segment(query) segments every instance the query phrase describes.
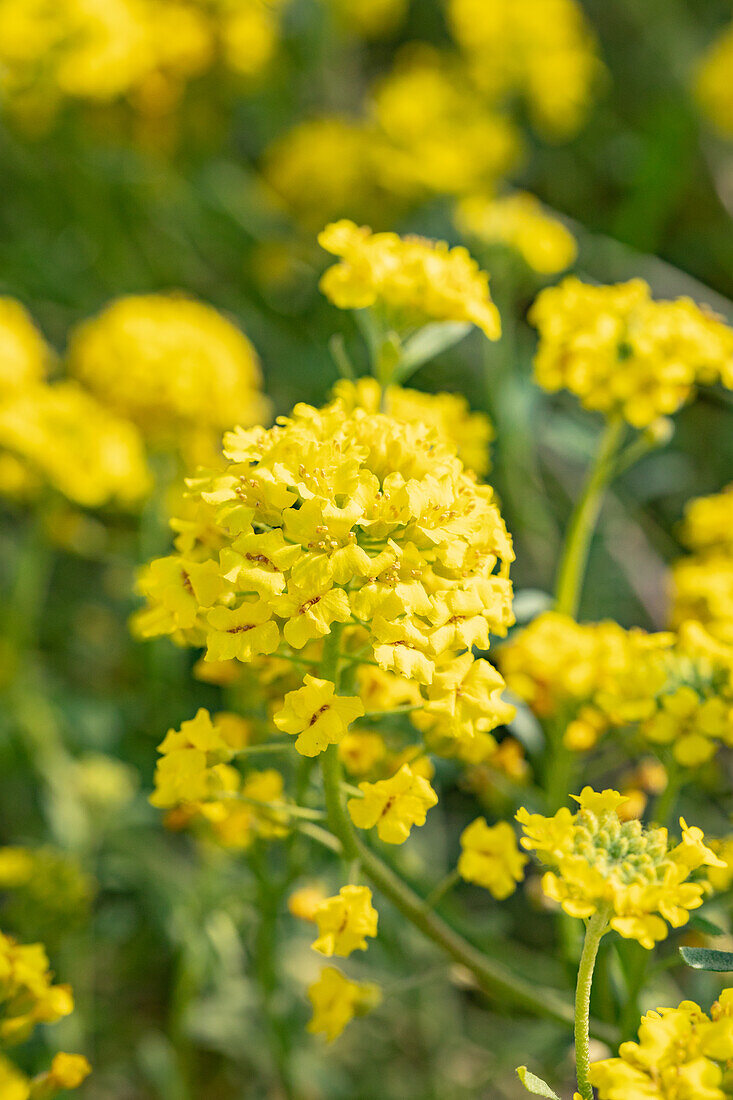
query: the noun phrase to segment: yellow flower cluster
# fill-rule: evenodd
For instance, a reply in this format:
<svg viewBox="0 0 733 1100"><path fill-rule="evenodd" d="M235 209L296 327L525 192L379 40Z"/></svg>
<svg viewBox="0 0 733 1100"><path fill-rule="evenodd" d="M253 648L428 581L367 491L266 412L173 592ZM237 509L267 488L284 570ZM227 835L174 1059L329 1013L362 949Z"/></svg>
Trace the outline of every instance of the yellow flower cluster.
<svg viewBox="0 0 733 1100"><path fill-rule="evenodd" d="M534 364L536 382L550 392L566 388L577 395L585 407L609 415L621 415L636 428L645 428L661 416L673 414L690 397L696 380L707 380L730 372L733 359L733 330L686 297L671 301L652 301L648 285L640 279L612 286L592 286L570 276L557 286L544 289L538 296L528 316L541 335Z"/></svg>
<svg viewBox="0 0 733 1100"><path fill-rule="evenodd" d="M259 74L271 58L278 40L280 0L103 0L58 0L51 5L43 0L0 0L0 91L13 112L32 121L48 118L63 100L106 103L125 97L141 111L158 113L174 105L189 82L218 64L235 73L249 77Z"/></svg>
<svg viewBox="0 0 733 1100"><path fill-rule="evenodd" d="M256 837L270 839L287 835L283 776L278 770L249 771L244 777L229 763L246 744L246 724L233 715L219 714L212 720L207 710L201 708L193 719L183 722L179 731L169 730L159 749L162 755L156 767L154 792L149 801L158 808L173 808L166 823L171 827L180 828L193 823L205 826L205 833L225 848L247 849Z"/></svg>
<svg viewBox="0 0 733 1100"><path fill-rule="evenodd" d="M506 115L482 101L463 69L424 44L401 55L395 70L378 83L369 96L366 118L331 116L305 120L274 141L264 156L263 171L266 182L297 219L309 230L344 216L385 224L389 210L432 194L460 194L490 190L519 162L522 150L519 134Z"/></svg>
<svg viewBox="0 0 733 1100"><path fill-rule="evenodd" d="M707 1015L695 1002L684 1001L676 1008L660 1008L641 1017L638 1042L626 1042L621 1045L618 1056L591 1064L589 1080L599 1091L599 1100L723 1100L731 1094L724 1081L725 1072L733 1056L733 989L724 989Z"/></svg>
<svg viewBox="0 0 733 1100"><path fill-rule="evenodd" d="M337 400L320 410L301 405L271 429L236 430L225 437L226 469L205 473L188 483L201 520L191 523L176 553L155 561L142 572L139 585L149 604L136 616L136 629L143 637L167 634L186 644L206 647L206 659L218 663L225 653L242 662L262 654L301 655L305 661L321 660L321 641L343 623L345 645L374 659L381 669L426 686L431 725L447 739L468 741L504 721L508 709L500 698L502 680L485 659L474 660L470 646L488 647L489 633L503 634L512 621L510 580L511 543L489 487L480 485L431 429L356 409L350 412ZM293 731L314 719L322 706L333 707L332 678L305 684L313 690L282 718ZM329 737L340 736L328 715Z"/></svg>
<svg viewBox="0 0 733 1100"><path fill-rule="evenodd" d="M675 760L684 766L695 767L710 759L721 745L733 745L733 648L711 637L699 622L685 621L676 635L670 632L651 634L635 629L627 631L614 622L579 624L569 617L548 611L514 636L498 655L507 686L530 705L538 717L563 723L565 746L579 751L590 749L609 727L633 729L644 741L656 746L669 746Z"/></svg>
<svg viewBox="0 0 733 1100"><path fill-rule="evenodd" d="M489 445L494 436L494 429L488 417L483 413L471 411L465 398L459 394L445 393L431 394L397 386L388 386L383 390L375 378L363 377L354 382L344 379L334 385L333 394L350 412L357 407L371 413L383 412L394 419L408 423L422 423L434 428L445 442L454 449L466 468L484 476L490 468Z"/></svg>
<svg viewBox="0 0 733 1100"><path fill-rule="evenodd" d="M528 858L519 851L514 830L507 822L500 822L493 826L488 826L484 818L476 818L462 833L460 838L461 852L457 868L460 875L464 880L485 887L497 900L503 900L515 892L517 883L521 882Z"/></svg>
<svg viewBox="0 0 733 1100"><path fill-rule="evenodd" d="M179 295L153 294L124 297L109 304L98 316L79 325L70 335L68 358L69 371L92 390L105 404L136 423L153 444L169 448L180 447L187 456L210 462L215 452L214 442L224 428L234 423L248 426L269 418L269 404L260 392L261 374L257 355L248 339L231 321L205 303Z"/></svg>
<svg viewBox="0 0 733 1100"><path fill-rule="evenodd" d="M456 208L454 218L457 227L466 236L486 245L502 245L518 253L530 269L540 275L556 274L571 266L576 257L577 249L575 238L559 219L547 213L533 195L522 191L493 198L482 195L471 195L461 199Z"/></svg>
<svg viewBox="0 0 733 1100"><path fill-rule="evenodd" d="M313 1015L308 1025L308 1030L315 1034L323 1034L327 1041L331 1042L338 1037L353 1017L365 1014L378 1004L381 996L378 987L371 983L359 983L346 978L336 967L325 967L316 981L308 989L308 995L313 1008Z"/></svg>
<svg viewBox="0 0 733 1100"><path fill-rule="evenodd" d="M690 873L703 866L726 866L704 843L702 831L681 821L682 842L670 848L666 828L644 828L639 820L623 820L617 812L626 799L612 789L599 793L586 786L577 798L580 808L575 814L563 806L551 819L522 809L516 815L524 829L523 848L534 851L540 862L552 868L543 875L542 886L546 896L559 903L568 915L585 919L600 911L607 914L609 926L626 938L635 939L648 950L668 935L666 921L676 928L686 924L690 911L699 907L704 899L704 885L689 881Z"/></svg>
<svg viewBox="0 0 733 1100"><path fill-rule="evenodd" d="M61 933L65 934L82 925L88 917L95 890L95 883L74 857L52 847L35 848L15 846L0 847L0 889L4 894L3 916L10 928L22 928L26 936L50 941Z"/></svg>
<svg viewBox="0 0 733 1100"><path fill-rule="evenodd" d="M0 932L0 1042L7 1047L26 1041L37 1025L53 1023L72 1013L74 1005L71 990L67 985L54 985L45 950L41 943L23 944ZM90 1071L89 1062L81 1055L59 1053L54 1057L50 1070L30 1080L5 1058L0 1058L0 1094L4 1100L50 1100L59 1090L78 1087Z"/></svg>
<svg viewBox="0 0 733 1100"><path fill-rule="evenodd" d="M449 18L455 37L468 56L477 84L494 100L519 97L525 100L536 128L552 137L565 138L578 129L587 113L594 87L602 71L593 36L585 20L581 6L574 0L447 0Z"/></svg>
<svg viewBox="0 0 733 1100"><path fill-rule="evenodd" d="M522 151L521 138L511 121L495 107L486 104L470 80L464 68L425 44L410 46L399 56L394 70L378 83L371 95L370 113L376 132L374 151L377 171L386 192L409 199L431 193L460 195L468 192L490 189L519 162Z"/></svg>
<svg viewBox="0 0 733 1100"><path fill-rule="evenodd" d="M72 382L49 383L45 376L53 355L25 309L13 299L1 298L0 307L0 494L22 499L35 494L48 485L74 503L91 508L113 502L127 506L139 502L151 487L141 439L133 425L99 405L91 395Z"/></svg>
<svg viewBox="0 0 733 1100"><path fill-rule="evenodd" d="M374 233L366 227L358 227L352 222L343 220L327 226L317 239L324 249L340 258L340 262L328 269L320 280L321 291L341 309L375 308L383 311L395 332L405 331L432 321L468 322L480 328L489 339L498 339L501 333L500 316L489 295L488 277L463 247L450 248L446 243L416 237L403 238L393 233Z"/></svg>
<svg viewBox="0 0 733 1100"><path fill-rule="evenodd" d="M730 74L733 63L733 24L729 24L712 44L702 58L697 72L695 81L697 98L702 109L721 133L727 137L733 136L733 91L731 87Z"/></svg>
<svg viewBox="0 0 733 1100"><path fill-rule="evenodd" d="M672 569L672 624L676 626L690 618L699 619L713 635L729 645L733 645L733 509L733 488L729 487L721 493L695 500L688 505L682 531L683 540L693 553L677 562Z"/></svg>

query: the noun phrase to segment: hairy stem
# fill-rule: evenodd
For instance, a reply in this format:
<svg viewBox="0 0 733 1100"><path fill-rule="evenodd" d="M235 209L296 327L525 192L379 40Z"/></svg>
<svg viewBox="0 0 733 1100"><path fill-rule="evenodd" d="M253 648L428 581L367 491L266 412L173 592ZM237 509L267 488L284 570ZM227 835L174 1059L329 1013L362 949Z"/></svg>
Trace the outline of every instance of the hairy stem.
<svg viewBox="0 0 733 1100"><path fill-rule="evenodd" d="M575 1050L578 1090L583 1100L594 1100L593 1088L589 1081L590 1059L590 1001L593 975L600 942L608 927L608 908L602 907L587 922L584 944L578 971L575 1002Z"/></svg>
<svg viewBox="0 0 733 1100"><path fill-rule="evenodd" d="M570 521L558 570L556 585L556 610L573 617L577 616L590 547L605 493L614 473L614 461L624 432L624 422L619 415L608 420L599 447L580 496L577 501Z"/></svg>

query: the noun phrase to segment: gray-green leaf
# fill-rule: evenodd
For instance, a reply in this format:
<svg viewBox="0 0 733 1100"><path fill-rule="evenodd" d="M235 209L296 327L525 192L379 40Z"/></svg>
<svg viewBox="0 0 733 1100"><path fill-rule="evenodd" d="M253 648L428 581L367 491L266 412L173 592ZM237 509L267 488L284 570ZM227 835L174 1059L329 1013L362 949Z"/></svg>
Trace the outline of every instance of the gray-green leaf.
<svg viewBox="0 0 733 1100"><path fill-rule="evenodd" d="M733 953L711 949L687 947L680 947L680 953L687 964L696 969L717 972L733 972Z"/></svg>
<svg viewBox="0 0 733 1100"><path fill-rule="evenodd" d="M516 1071L522 1083L527 1091L533 1094L553 1100L561 1100L547 1083L531 1072L524 1066L519 1066Z"/></svg>

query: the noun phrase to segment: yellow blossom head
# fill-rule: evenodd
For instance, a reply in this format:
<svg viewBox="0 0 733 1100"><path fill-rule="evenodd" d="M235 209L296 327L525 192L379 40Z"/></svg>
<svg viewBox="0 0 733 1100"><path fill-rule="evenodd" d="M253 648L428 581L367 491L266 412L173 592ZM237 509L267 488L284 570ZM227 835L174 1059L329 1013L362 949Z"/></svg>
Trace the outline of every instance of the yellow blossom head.
<svg viewBox="0 0 733 1100"><path fill-rule="evenodd" d="M93 390L99 398L134 421L155 445L188 447L195 453L198 445L208 460L208 451L202 448L223 429L234 424L251 425L269 417L268 404L260 392L261 374L258 358L248 339L238 327L208 304L181 295L151 294L121 298L106 307L98 316L79 325L71 334L68 352L68 370Z"/></svg>
<svg viewBox="0 0 733 1100"><path fill-rule="evenodd" d="M529 269L542 276L557 274L573 264L577 251L575 238L559 219L547 213L533 195L521 191L495 198L475 194L461 199L456 208L454 217L458 229L466 236L487 246L503 245L520 255Z"/></svg>
<svg viewBox="0 0 733 1100"><path fill-rule="evenodd" d="M34 324L28 311L16 299L0 296L0 392L5 401L8 393L44 381L51 356L50 349Z"/></svg>
<svg viewBox="0 0 733 1100"><path fill-rule="evenodd" d="M710 378L730 369L733 353L733 332L723 322L685 297L672 301L652 301L648 284L638 279L613 286L592 286L570 276L559 285L542 290L530 312L530 320L539 329L540 341L534 364L536 382L549 391L567 389L576 394L585 407L610 415L620 415L635 428L644 428L663 416L672 415L690 396L697 378Z"/></svg>
<svg viewBox="0 0 733 1100"><path fill-rule="evenodd" d="M488 278L463 247L450 248L446 243L399 236L393 233L374 233L366 227L359 228L352 222L344 220L330 224L318 237L323 248L340 258L340 262L327 270L321 280L321 290L336 305L344 309L378 308L384 312L393 328L399 332L433 321L469 322L480 328L489 339L499 339L501 329L499 314L489 295Z"/></svg>
<svg viewBox="0 0 733 1100"><path fill-rule="evenodd" d="M670 847L666 828L643 827L638 820L623 820L618 811L625 797L612 789L597 793L587 786L577 798L579 809L575 814L563 807L551 819L521 809L516 817L524 827L523 848L534 851L541 862L551 868L542 879L543 892L573 917L587 918L599 911L607 914L609 926L626 938L635 939L648 949L667 935L666 921L676 928L686 923L690 911L702 905L704 885L688 881L690 873L703 865L716 866L722 863L704 843L700 829L690 830L682 821L683 839L676 847Z"/></svg>
<svg viewBox="0 0 733 1100"><path fill-rule="evenodd" d="M437 796L428 780L415 773L408 764L404 764L392 778L373 783L363 782L358 785L363 797L349 799L347 805L352 820L357 827L367 829L376 826L380 839L388 843L401 844L409 837L412 825L421 825L425 822L428 809L437 803Z"/></svg>

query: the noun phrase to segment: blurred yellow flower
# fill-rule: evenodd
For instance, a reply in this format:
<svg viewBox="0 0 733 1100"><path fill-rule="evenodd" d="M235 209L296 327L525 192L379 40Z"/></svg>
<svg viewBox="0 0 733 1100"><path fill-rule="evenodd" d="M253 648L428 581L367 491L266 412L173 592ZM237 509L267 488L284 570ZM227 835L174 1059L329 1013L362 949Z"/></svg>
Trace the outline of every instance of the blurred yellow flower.
<svg viewBox="0 0 733 1100"><path fill-rule="evenodd" d="M720 132L727 137L733 136L733 89L731 85L730 74L733 67L733 24L729 24L713 42L700 61L695 80L695 90L701 108Z"/></svg>
<svg viewBox="0 0 733 1100"><path fill-rule="evenodd" d="M314 917L318 927L318 936L311 946L322 955L348 957L353 950L367 950L366 936L375 937L377 933L378 914L372 905L372 892L367 886L348 885L341 888L338 895L323 900L315 910Z"/></svg>
<svg viewBox="0 0 733 1100"><path fill-rule="evenodd" d="M519 254L530 269L540 275L556 274L571 266L576 257L577 249L575 238L559 219L547 213L533 195L523 192L517 192L493 198L481 195L472 195L461 199L455 209L454 220L461 233L483 244L492 245L504 245Z"/></svg>
<svg viewBox="0 0 733 1100"><path fill-rule="evenodd" d="M335 1040L355 1015L362 1015L369 1011L379 1003L381 996L378 987L371 983L359 983L349 980L335 967L326 967L321 972L319 979L308 987L308 996L313 1008L313 1015L307 1026L310 1033L323 1034L328 1043Z"/></svg>
<svg viewBox="0 0 733 1100"><path fill-rule="evenodd" d="M91 388L98 398L135 422L153 444L198 455L209 461L221 430L234 424L251 425L269 418L269 406L261 391L261 372L257 356L247 337L228 319L206 303L179 295L153 294L121 298L108 305L98 316L79 324L69 337L68 362L69 371Z"/></svg>
<svg viewBox="0 0 733 1100"><path fill-rule="evenodd" d="M4 402L12 392L44 381L51 358L51 350L34 324L30 315L20 302L8 297L0 297L0 392Z"/></svg>
<svg viewBox="0 0 733 1100"><path fill-rule="evenodd" d="M526 102L535 127L551 138L564 139L572 136L585 119L603 67L598 58L595 40L579 3L574 0L447 0L449 21L456 39L467 55L476 83L492 101L520 97Z"/></svg>
<svg viewBox="0 0 733 1100"><path fill-rule="evenodd" d="M458 872L464 880L485 887L497 900L503 900L512 894L523 877L528 857L519 851L514 830L507 822L500 822L493 826L488 826L484 818L478 818L463 830L460 838L461 852L458 863Z"/></svg>

